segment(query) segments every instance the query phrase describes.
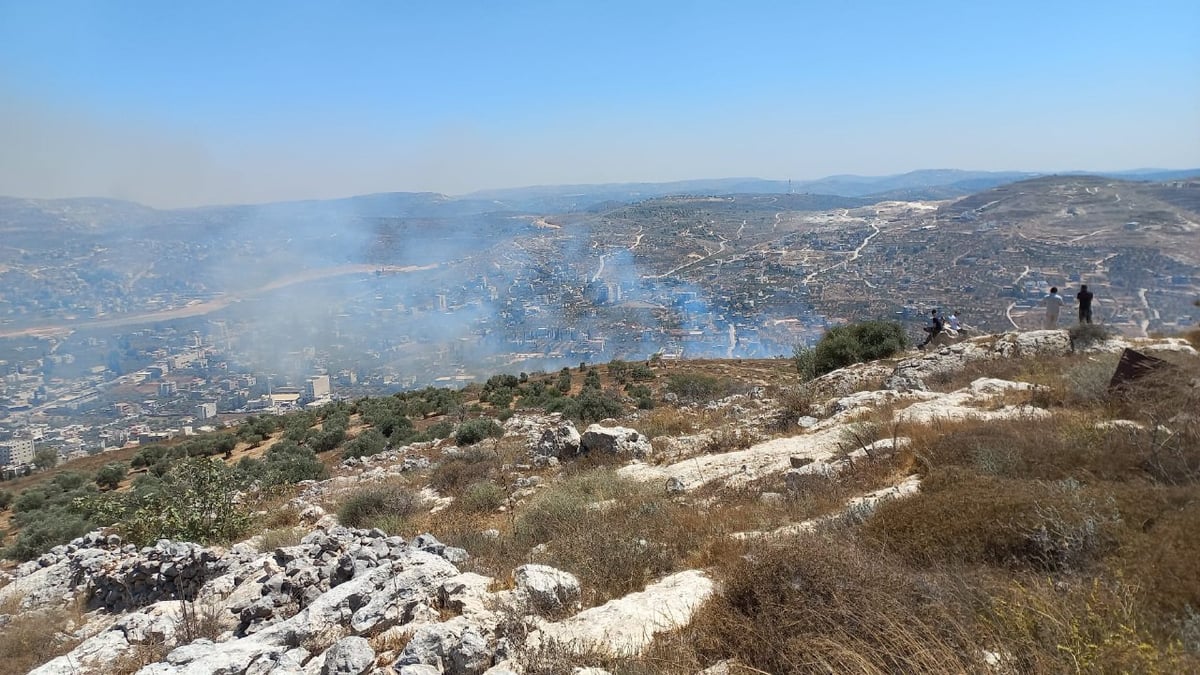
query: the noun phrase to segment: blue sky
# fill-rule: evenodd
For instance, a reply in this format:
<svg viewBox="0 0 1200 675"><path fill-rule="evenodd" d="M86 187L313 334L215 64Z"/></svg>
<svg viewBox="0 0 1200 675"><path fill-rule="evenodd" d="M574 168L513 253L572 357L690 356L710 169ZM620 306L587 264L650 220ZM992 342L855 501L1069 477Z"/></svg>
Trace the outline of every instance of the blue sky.
<svg viewBox="0 0 1200 675"><path fill-rule="evenodd" d="M1052 170L1200 167L1200 2L1146 2L863 2L73 2L0 0L0 194L37 197L92 195L122 197L160 206L327 197L395 190L430 190L458 194L478 189L536 184L666 180L731 176L807 179L836 173L891 174L922 168Z"/></svg>

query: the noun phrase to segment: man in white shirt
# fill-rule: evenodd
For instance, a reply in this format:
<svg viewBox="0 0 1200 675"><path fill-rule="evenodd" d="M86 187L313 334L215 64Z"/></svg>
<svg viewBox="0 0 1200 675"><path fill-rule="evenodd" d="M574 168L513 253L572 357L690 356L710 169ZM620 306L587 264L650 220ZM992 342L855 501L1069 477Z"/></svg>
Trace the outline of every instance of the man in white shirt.
<svg viewBox="0 0 1200 675"><path fill-rule="evenodd" d="M950 329L957 332L957 331L961 330L959 320L956 313L952 312L948 318L948 324Z"/></svg>
<svg viewBox="0 0 1200 675"><path fill-rule="evenodd" d="M1045 329L1053 329L1057 328L1060 310L1065 301L1059 293L1057 287L1051 287L1049 294L1044 297L1043 302L1046 308L1045 325Z"/></svg>

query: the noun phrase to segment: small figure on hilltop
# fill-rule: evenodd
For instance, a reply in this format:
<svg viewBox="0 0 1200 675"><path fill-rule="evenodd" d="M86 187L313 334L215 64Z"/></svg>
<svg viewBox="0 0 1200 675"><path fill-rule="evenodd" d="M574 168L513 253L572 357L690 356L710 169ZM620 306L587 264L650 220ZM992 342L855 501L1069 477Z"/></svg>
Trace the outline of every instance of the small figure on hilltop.
<svg viewBox="0 0 1200 675"><path fill-rule="evenodd" d="M1060 310L1065 303L1064 299L1059 295L1057 287L1051 287L1049 294L1044 297L1043 302L1046 308L1045 325L1045 329L1053 329L1057 328Z"/></svg>
<svg viewBox="0 0 1200 675"><path fill-rule="evenodd" d="M1085 284L1080 285L1080 291L1075 295L1078 302L1078 320L1080 324L1092 324L1092 302L1095 295L1088 290L1088 286Z"/></svg>
<svg viewBox="0 0 1200 675"><path fill-rule="evenodd" d="M949 328L954 331L960 331L961 327L959 319L956 313L952 312L947 320Z"/></svg>
<svg viewBox="0 0 1200 675"><path fill-rule="evenodd" d="M927 333L926 339L918 345L919 350L923 348L931 342L937 335L941 333L944 327L944 321L935 307L931 312L929 324L922 329Z"/></svg>

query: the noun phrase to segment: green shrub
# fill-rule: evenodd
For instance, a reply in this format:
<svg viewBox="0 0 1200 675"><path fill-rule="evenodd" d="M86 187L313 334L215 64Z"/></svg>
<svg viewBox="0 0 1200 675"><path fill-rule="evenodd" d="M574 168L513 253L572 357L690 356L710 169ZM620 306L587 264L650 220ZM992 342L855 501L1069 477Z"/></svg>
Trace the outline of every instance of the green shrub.
<svg viewBox="0 0 1200 675"><path fill-rule="evenodd" d="M888 321L866 321L853 324L831 328L813 348L797 347L793 357L798 371L803 376L810 379L849 365L888 357L907 348L908 340L903 328L899 323Z"/></svg>
<svg viewBox="0 0 1200 675"><path fill-rule="evenodd" d="M504 488L490 481L480 481L467 487L462 496L456 502L456 506L465 511L475 513L484 513L494 511L505 503L507 494Z"/></svg>
<svg viewBox="0 0 1200 675"><path fill-rule="evenodd" d="M574 411L574 416L585 424L612 417L616 417L624 413L624 407L618 398L612 393L603 391L597 388L585 387L576 398L577 406Z"/></svg>
<svg viewBox="0 0 1200 675"><path fill-rule="evenodd" d="M628 376L635 381L645 381L654 379L655 375L652 369L645 363L634 365L628 372Z"/></svg>
<svg viewBox="0 0 1200 675"><path fill-rule="evenodd" d="M625 388L626 393L634 399L637 408L641 410L654 409L655 403L652 390L647 386L639 384L628 384Z"/></svg>
<svg viewBox="0 0 1200 675"><path fill-rule="evenodd" d="M12 503L15 498L13 492L9 490L0 490L0 511L6 510Z"/></svg>
<svg viewBox="0 0 1200 675"><path fill-rule="evenodd" d="M685 373L669 375L666 387L669 392L675 394L682 401L692 403L701 403L708 402L722 398L735 392L735 383L731 380L701 373Z"/></svg>
<svg viewBox="0 0 1200 675"><path fill-rule="evenodd" d="M250 512L238 497L246 485L242 472L220 461L202 457L190 457L178 461L158 484L143 482L141 476L130 491L112 491L75 499L72 506L99 524L115 526L129 541L144 545L163 538L199 542L229 541L242 534L250 523Z"/></svg>
<svg viewBox="0 0 1200 675"><path fill-rule="evenodd" d="M480 447L473 447L446 458L435 467L430 475L430 485L439 491L445 493L456 493L468 485L487 480L499 465L499 458L495 453L484 450Z"/></svg>
<svg viewBox="0 0 1200 675"><path fill-rule="evenodd" d="M480 418L465 421L458 426L454 433L455 444L461 447L475 444L487 438L497 438L503 435L503 428L491 418Z"/></svg>
<svg viewBox="0 0 1200 675"><path fill-rule="evenodd" d="M395 517L406 519L417 513L422 508L422 501L417 493L401 485L380 485L357 490L342 500L337 511L340 523L348 527L363 528L375 527L374 523L384 517Z"/></svg>
<svg viewBox="0 0 1200 675"><path fill-rule="evenodd" d="M263 485L293 484L306 480L321 480L328 477L327 470L310 447L281 442L270 448L264 457L263 468Z"/></svg>
<svg viewBox="0 0 1200 675"><path fill-rule="evenodd" d="M320 453L334 450L342 444L346 437L345 427L335 426L330 427L327 423L322 430L310 435L306 443L315 452Z"/></svg>
<svg viewBox="0 0 1200 675"><path fill-rule="evenodd" d="M383 451L387 445L387 439L379 430L372 428L361 433L347 444L343 453L343 458L355 458L375 455Z"/></svg>
<svg viewBox="0 0 1200 675"><path fill-rule="evenodd" d="M67 508L55 507L26 514L25 518L20 519L20 532L12 543L3 551L3 557L24 561L33 559L55 546L63 544L92 530L97 525L89 517Z"/></svg>
<svg viewBox="0 0 1200 675"><path fill-rule="evenodd" d="M572 375L569 368L564 367L560 372L556 381L556 389L564 394L570 391L572 384Z"/></svg>
<svg viewBox="0 0 1200 675"><path fill-rule="evenodd" d="M124 464L119 462L106 464L97 474L95 480L96 484L103 488L112 490L117 488L122 480L126 477L128 470Z"/></svg>

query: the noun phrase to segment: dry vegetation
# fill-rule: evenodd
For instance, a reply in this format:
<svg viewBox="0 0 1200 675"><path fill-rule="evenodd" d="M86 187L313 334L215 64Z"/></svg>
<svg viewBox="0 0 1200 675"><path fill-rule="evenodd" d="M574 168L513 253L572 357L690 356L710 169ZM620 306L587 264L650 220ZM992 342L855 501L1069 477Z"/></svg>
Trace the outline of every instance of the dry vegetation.
<svg viewBox="0 0 1200 675"><path fill-rule="evenodd" d="M930 384L947 392L986 375L1039 385L1005 403L1032 403L1053 413L1046 419L896 425L890 408L861 417L842 436L846 454L880 438L907 437L911 443L892 455L858 459L836 477L814 474L787 485L779 475L733 489L709 486L683 496L619 477L613 458L587 456L555 468L529 466L525 439L511 435L432 457L433 468L343 493L328 505L345 524L410 536L426 531L472 554L464 569L493 576L503 585L515 565L539 561L579 576L588 606L635 591L671 571L708 569L722 588L688 627L661 637L638 659L574 653L549 644L527 658L527 673L560 673L584 665L608 667L614 673L691 673L726 660L732 673L1063 672L1200 673L1200 376L1196 358L1173 358L1176 367L1116 391L1107 388L1117 358L1111 355L1075 355L1061 358L1008 359L969 366ZM708 433L701 452L728 452L775 433L798 433L794 420L812 410L814 400L785 362L671 364L649 384L659 404L652 410L632 411L618 422L654 437ZM913 472L923 479L918 496L886 502L868 517L830 520L810 534L751 541L735 539L734 532L764 531L841 512L849 499L896 483ZM753 430L735 427L736 416L707 406L709 400L762 386L784 413ZM260 526L266 546L293 544L302 533L295 513L281 507L292 494L286 491L262 501ZM59 640L39 637L15 622L4 628L0 652L37 662L65 648ZM454 501L433 513L419 491L427 484ZM685 392L694 405L660 403L671 387ZM130 657L139 663L155 654L149 646Z"/></svg>

